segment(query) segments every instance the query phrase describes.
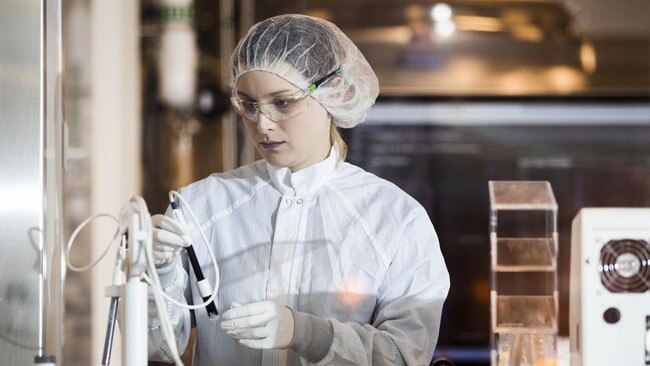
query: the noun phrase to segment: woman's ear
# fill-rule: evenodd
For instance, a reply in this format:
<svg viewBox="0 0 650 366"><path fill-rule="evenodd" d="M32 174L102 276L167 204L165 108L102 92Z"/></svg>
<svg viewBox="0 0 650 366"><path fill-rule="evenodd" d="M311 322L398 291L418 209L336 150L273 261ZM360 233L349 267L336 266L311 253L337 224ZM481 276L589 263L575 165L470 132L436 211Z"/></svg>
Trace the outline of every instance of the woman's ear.
<svg viewBox="0 0 650 366"><path fill-rule="evenodd" d="M337 75L336 75L327 80L325 84L325 85L329 87L335 87L333 88L340 86L340 85L343 81L342 77Z"/></svg>
<svg viewBox="0 0 650 366"><path fill-rule="evenodd" d="M338 89L340 90L336 93L332 93L332 98L338 100L342 98L343 96L343 92L340 88L342 85L344 81L341 76L338 76L338 75L331 78L325 82L324 86L328 87L326 88Z"/></svg>

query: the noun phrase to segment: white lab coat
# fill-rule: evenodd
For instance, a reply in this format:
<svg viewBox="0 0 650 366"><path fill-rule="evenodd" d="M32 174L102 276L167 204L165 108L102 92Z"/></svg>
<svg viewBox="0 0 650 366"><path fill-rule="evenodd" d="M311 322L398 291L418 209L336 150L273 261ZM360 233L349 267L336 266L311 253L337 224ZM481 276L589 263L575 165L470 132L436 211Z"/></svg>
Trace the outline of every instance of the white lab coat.
<svg viewBox="0 0 650 366"><path fill-rule="evenodd" d="M337 163L337 149L333 148L327 160L295 172L260 161L226 173L214 174L181 190L201 224L217 257L221 279L216 305L221 315L234 303L244 304L266 300L272 300L331 321L335 337L327 355L317 364L346 365L401 365L403 357L407 365L429 365L438 337L442 307L450 286L448 274L435 231L426 212L420 204L394 185L349 163ZM220 320L210 320L205 310L195 310L197 333L193 366L220 365L298 365L308 363L292 350L256 350L240 345L219 327ZM184 295L194 303L202 303L193 279L189 281L180 259L159 272L165 291L180 300ZM151 302L149 346L151 358L170 361L156 318L155 306ZM190 329L190 312L169 306L181 350L185 347ZM214 271L205 246L195 233L195 248L205 274L214 282Z"/></svg>

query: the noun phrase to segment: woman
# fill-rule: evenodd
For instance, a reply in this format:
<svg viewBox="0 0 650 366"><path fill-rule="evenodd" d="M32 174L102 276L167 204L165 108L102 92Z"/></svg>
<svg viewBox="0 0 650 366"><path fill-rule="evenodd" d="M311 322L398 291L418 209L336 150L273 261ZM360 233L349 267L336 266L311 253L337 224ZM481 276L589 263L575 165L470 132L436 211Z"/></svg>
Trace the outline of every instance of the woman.
<svg viewBox="0 0 650 366"><path fill-rule="evenodd" d="M300 15L284 15L262 21L251 28L237 46L231 58L232 103L264 160L224 173L212 175L185 188L181 192L197 216L217 256L221 281L216 304L222 319L209 320L205 311L190 312L171 306L169 310L180 350L185 349L192 322L198 328L193 365L292 365L304 363L343 365L429 365L437 340L442 307L449 288L449 278L433 226L421 205L394 185L344 161L347 147L336 129L353 127L364 120L378 93L378 79L358 49L336 26L324 20ZM162 284L168 294L195 303L203 302L178 253L192 241L208 278L214 278L214 270L199 235L167 216L155 215L154 248ZM156 313L150 315L150 355L169 362L169 350L161 340Z"/></svg>

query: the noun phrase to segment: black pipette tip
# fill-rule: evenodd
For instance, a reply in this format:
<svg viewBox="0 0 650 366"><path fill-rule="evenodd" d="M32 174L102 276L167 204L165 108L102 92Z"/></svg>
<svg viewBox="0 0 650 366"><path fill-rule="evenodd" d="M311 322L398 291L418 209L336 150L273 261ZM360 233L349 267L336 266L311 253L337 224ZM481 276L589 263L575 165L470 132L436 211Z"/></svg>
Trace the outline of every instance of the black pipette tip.
<svg viewBox="0 0 650 366"><path fill-rule="evenodd" d="M215 305L214 300L207 305L206 309L208 313L209 318L213 318L218 316L219 315ZM211 297L207 296L202 298L204 302L206 301Z"/></svg>

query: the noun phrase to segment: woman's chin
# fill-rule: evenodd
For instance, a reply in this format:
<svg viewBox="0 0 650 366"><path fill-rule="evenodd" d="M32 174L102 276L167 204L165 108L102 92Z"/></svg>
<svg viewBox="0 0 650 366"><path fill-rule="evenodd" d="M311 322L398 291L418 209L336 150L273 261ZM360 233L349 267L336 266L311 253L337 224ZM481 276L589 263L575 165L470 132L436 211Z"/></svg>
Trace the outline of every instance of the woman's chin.
<svg viewBox="0 0 650 366"><path fill-rule="evenodd" d="M287 167L291 166L291 162L287 159L283 159L283 157L276 154L268 154L268 153L262 155L265 160L269 163L275 166L280 167Z"/></svg>

